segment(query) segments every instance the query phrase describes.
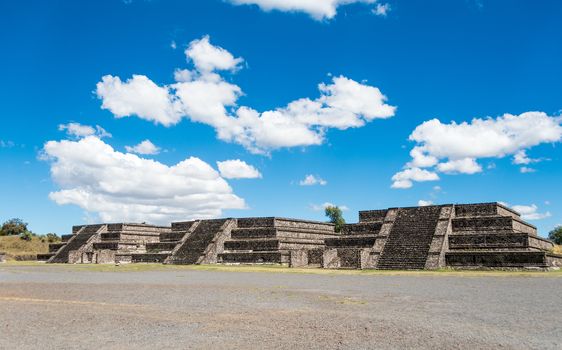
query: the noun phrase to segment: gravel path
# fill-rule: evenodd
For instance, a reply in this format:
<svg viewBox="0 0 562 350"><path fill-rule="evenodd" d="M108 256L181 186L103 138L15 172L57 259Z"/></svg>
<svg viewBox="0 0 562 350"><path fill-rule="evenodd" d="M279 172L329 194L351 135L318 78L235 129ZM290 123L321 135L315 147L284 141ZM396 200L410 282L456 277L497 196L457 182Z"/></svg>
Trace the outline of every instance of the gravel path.
<svg viewBox="0 0 562 350"><path fill-rule="evenodd" d="M562 315L559 310L562 293L562 278L555 276L533 277L507 277L348 275L322 275L243 272L198 271L185 269L136 272L94 272L55 266L6 266L0 266L0 349L154 349L163 348L186 349L403 349L407 348L446 349L558 349L562 348Z"/></svg>

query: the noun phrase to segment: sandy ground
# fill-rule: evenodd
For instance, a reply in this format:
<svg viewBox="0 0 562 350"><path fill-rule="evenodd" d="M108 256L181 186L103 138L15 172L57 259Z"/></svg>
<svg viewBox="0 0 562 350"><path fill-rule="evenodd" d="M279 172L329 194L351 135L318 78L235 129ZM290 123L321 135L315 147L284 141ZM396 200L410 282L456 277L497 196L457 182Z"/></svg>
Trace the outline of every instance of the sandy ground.
<svg viewBox="0 0 562 350"><path fill-rule="evenodd" d="M461 274L395 275L300 274L268 272L205 271L181 268L158 271L121 271L117 268L111 271L60 266L17 266L0 264L0 349L163 349L396 349L416 348L435 349L562 349L562 315L559 310L562 293L562 275L536 274L532 277L511 275L470 276Z"/></svg>

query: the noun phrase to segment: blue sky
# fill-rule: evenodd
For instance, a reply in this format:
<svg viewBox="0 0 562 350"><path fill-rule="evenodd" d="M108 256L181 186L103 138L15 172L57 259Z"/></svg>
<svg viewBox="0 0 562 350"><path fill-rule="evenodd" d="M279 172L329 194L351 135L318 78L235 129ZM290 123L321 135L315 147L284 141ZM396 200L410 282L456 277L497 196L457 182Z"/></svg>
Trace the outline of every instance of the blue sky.
<svg viewBox="0 0 562 350"><path fill-rule="evenodd" d="M68 233L71 225L101 220L166 222L198 216L281 216L324 220L322 206L328 202L345 207L346 220L356 222L358 210L417 205L422 201L438 204L501 201L522 210L543 235L562 221L560 142L562 135L562 64L562 3L558 1L362 1L341 5L338 0L303 1L288 9L275 0L108 1L4 2L0 4L1 143L0 220L22 217L34 231Z"/></svg>

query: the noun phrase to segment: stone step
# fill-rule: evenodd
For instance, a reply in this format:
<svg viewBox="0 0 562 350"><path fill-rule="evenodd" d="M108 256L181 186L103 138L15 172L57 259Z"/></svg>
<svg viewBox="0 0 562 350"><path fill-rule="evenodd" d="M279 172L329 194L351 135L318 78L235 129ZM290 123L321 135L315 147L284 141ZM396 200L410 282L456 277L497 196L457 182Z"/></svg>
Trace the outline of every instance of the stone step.
<svg viewBox="0 0 562 350"><path fill-rule="evenodd" d="M93 243L93 248L96 250L123 250L121 249L127 250L136 249L138 246L138 244L133 242L111 241L104 241L102 242L97 242Z"/></svg>
<svg viewBox="0 0 562 350"><path fill-rule="evenodd" d="M121 235L120 236L120 232L104 232L106 233L101 233L100 236L101 240L104 241L109 240L107 241L119 240Z"/></svg>
<svg viewBox="0 0 562 350"><path fill-rule="evenodd" d="M136 254L131 254L131 262L134 263L162 263L169 255L169 253L134 253Z"/></svg>
<svg viewBox="0 0 562 350"><path fill-rule="evenodd" d="M66 242L59 242L55 243L50 243L49 246L49 253L55 253L62 247L66 245Z"/></svg>
<svg viewBox="0 0 562 350"><path fill-rule="evenodd" d="M62 235L61 238L62 242L66 242L74 235L72 234L68 234L66 235Z"/></svg>
<svg viewBox="0 0 562 350"><path fill-rule="evenodd" d="M289 254L282 251L266 251L262 252L226 252L219 254L218 258L220 263L262 264L280 264L289 262Z"/></svg>
<svg viewBox="0 0 562 350"><path fill-rule="evenodd" d="M267 251L276 250L280 248L280 243L278 239L255 239L251 240L232 240L224 242L224 249L231 251L241 250L248 251Z"/></svg>
<svg viewBox="0 0 562 350"><path fill-rule="evenodd" d="M378 234L380 231L382 226L382 222L363 222L365 223L348 224L344 225L342 229L342 235L368 234Z"/></svg>
<svg viewBox="0 0 562 350"><path fill-rule="evenodd" d="M37 260L40 261L46 261L50 259L51 257L55 255L55 253L40 253L42 254L37 254Z"/></svg>
<svg viewBox="0 0 562 350"><path fill-rule="evenodd" d="M541 251L524 251L517 250L513 251L500 251L502 252L490 251L486 252L478 251L448 252L445 256L447 266L474 267L548 267L546 253Z"/></svg>
<svg viewBox="0 0 562 350"><path fill-rule="evenodd" d="M261 238L271 238L276 237L277 229L273 227L251 227L247 228L236 228L231 231L231 238L234 239Z"/></svg>
<svg viewBox="0 0 562 350"><path fill-rule="evenodd" d="M172 232L176 231L177 232L187 232L192 226L196 221L192 220L194 221L178 222L174 222L171 224L171 228Z"/></svg>
<svg viewBox="0 0 562 350"><path fill-rule="evenodd" d="M179 241L185 236L186 232L187 231L171 231L173 232L169 232L161 233L159 237L161 243L162 242L175 242Z"/></svg>
<svg viewBox="0 0 562 350"><path fill-rule="evenodd" d="M146 248L147 252L151 253L154 252L166 252L164 251L170 252L174 249L179 242L180 241L171 241L169 242L164 242L146 243Z"/></svg>
<svg viewBox="0 0 562 350"><path fill-rule="evenodd" d="M376 235L353 235L351 236L344 236L336 238L326 238L325 243L326 247L335 248L366 248L373 247L376 241Z"/></svg>

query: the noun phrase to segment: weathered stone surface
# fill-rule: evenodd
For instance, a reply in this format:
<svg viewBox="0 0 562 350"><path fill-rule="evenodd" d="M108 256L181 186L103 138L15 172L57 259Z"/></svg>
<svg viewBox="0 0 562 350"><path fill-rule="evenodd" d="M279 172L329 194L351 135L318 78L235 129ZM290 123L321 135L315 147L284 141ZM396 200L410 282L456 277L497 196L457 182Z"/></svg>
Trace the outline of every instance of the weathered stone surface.
<svg viewBox="0 0 562 350"><path fill-rule="evenodd" d="M365 222L370 222L383 221L387 213L386 209L382 210L374 210L360 211L359 214L359 221L360 223Z"/></svg>
<svg viewBox="0 0 562 350"><path fill-rule="evenodd" d="M308 258L308 265L311 266L320 266L322 265L323 257L323 253L324 249L320 248L321 249L311 249L307 250Z"/></svg>
<svg viewBox="0 0 562 350"><path fill-rule="evenodd" d="M544 268L548 267L547 256L547 252L515 251L487 252L476 252L467 251L463 252L450 252L446 254L447 265L454 267L513 267L517 268L532 267L540 267Z"/></svg>
<svg viewBox="0 0 562 350"><path fill-rule="evenodd" d="M308 251L305 249L299 249L297 250L291 250L290 253L290 261L289 266L295 268L308 266L309 263L308 258Z"/></svg>
<svg viewBox="0 0 562 350"><path fill-rule="evenodd" d="M340 260L338 256L338 252L337 249L326 249L323 254L322 261L322 267L325 268L339 268L340 266Z"/></svg>

